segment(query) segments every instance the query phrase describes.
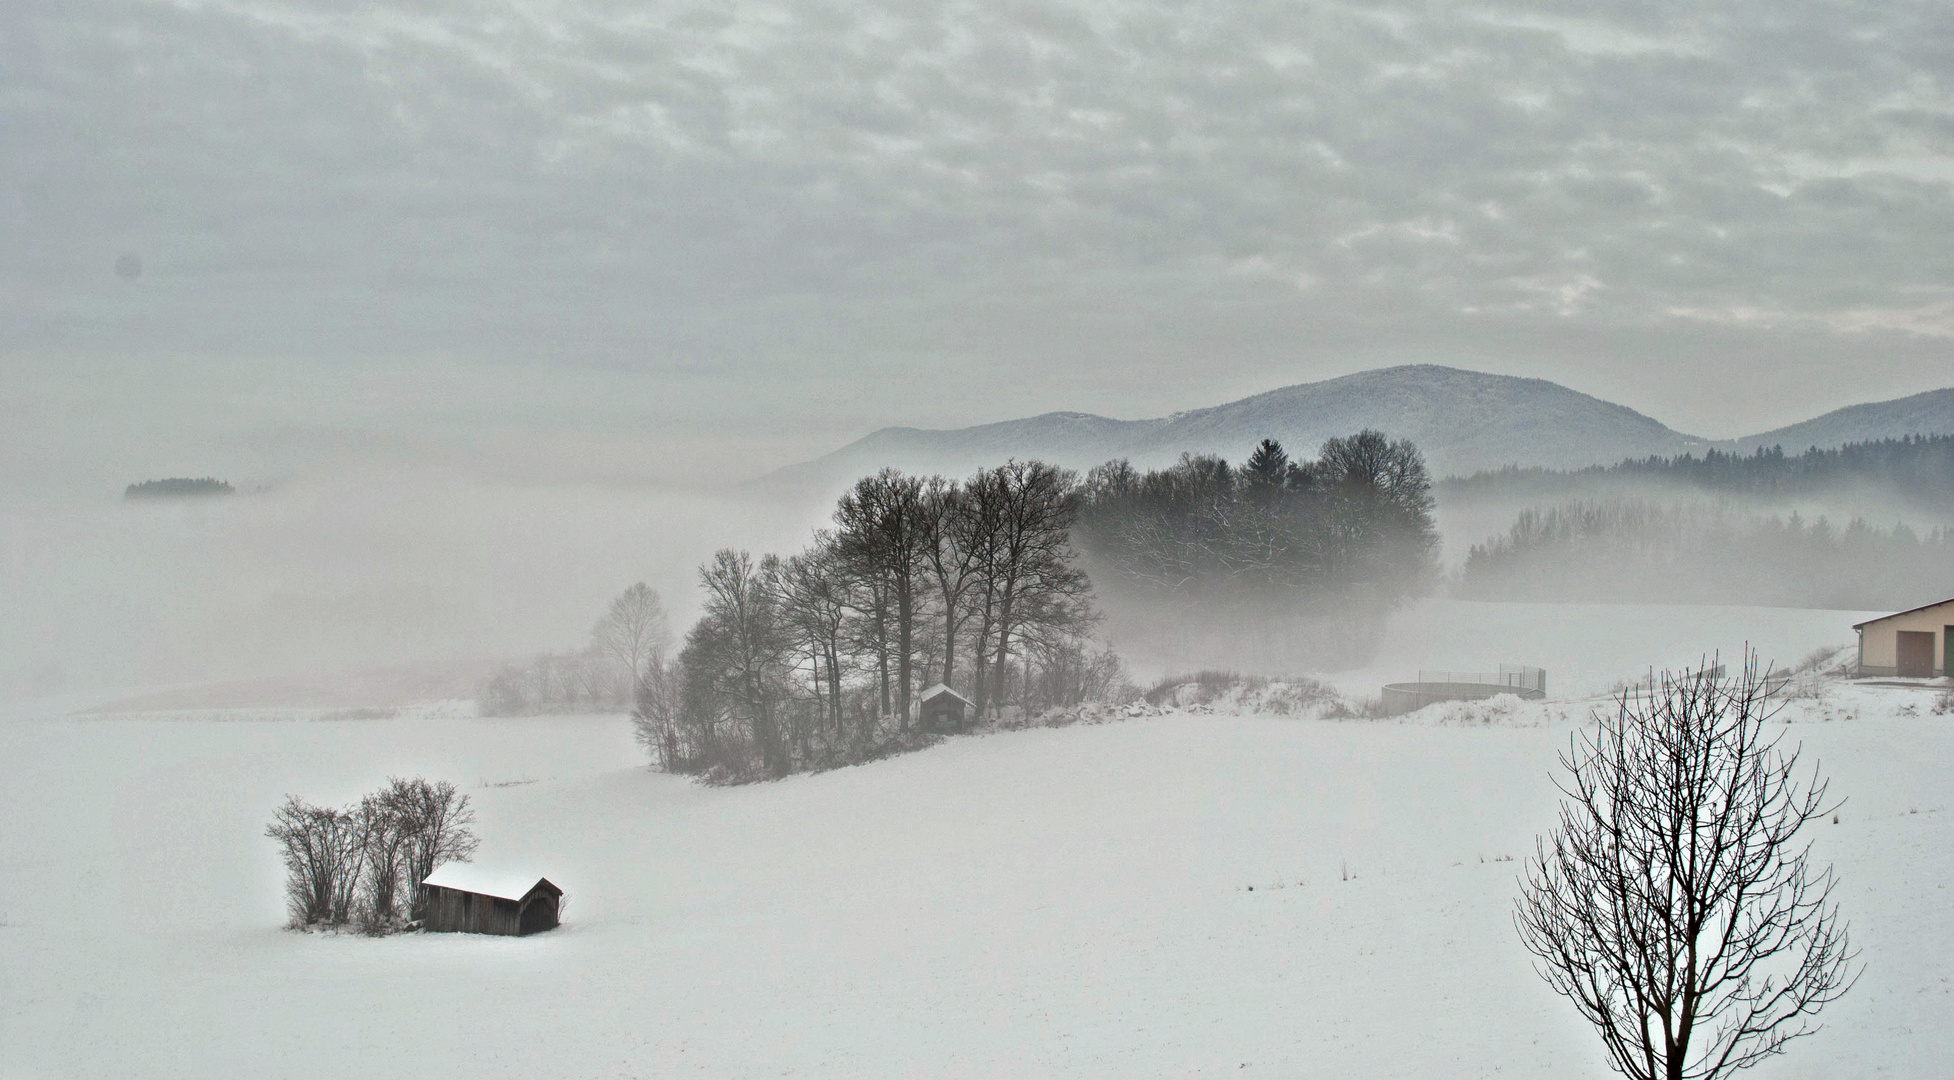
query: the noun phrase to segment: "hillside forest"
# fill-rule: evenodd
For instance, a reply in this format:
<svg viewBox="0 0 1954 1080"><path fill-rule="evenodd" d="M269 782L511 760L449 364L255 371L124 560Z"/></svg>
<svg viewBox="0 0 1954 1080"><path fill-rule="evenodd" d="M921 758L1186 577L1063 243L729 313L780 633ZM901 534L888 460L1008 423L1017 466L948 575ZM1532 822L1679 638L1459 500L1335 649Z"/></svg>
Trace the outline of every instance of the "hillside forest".
<svg viewBox="0 0 1954 1080"><path fill-rule="evenodd" d="M1907 608L1954 593L1954 437L1932 436L1880 440L1791 455L1774 446L1743 456L1712 451L1701 457L1651 458L1578 471L1508 470L1441 482L1439 495L1452 507L1480 502L1517 508L1507 529L1471 545L1453 583L1453 594L1480 600L1745 604L1866 610Z"/></svg>

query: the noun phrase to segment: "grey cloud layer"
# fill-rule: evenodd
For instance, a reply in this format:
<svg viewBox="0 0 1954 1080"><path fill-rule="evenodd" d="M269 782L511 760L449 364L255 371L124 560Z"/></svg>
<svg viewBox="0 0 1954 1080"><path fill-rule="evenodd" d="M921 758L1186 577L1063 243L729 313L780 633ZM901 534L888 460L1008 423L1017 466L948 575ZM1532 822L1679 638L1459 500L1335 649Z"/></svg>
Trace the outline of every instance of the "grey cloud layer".
<svg viewBox="0 0 1954 1080"><path fill-rule="evenodd" d="M1938 344L1953 338L1954 24L1942 3L1634 3L1595 18L1586 4L735 3L85 3L17 0L0 13L0 278L12 356L273 357L327 363L393 357L535 360L655 371L681 385L786 379L870 398L929 363L976 389L1075 355L1077 382L1231 345L1265 359L1287 338L1320 339L1323 353L1377 332L1493 352L1528 334L1618 338L1612 363L1666 334L1760 334L1819 369L1875 340L1953 372ZM112 272L125 250L146 261L135 284Z"/></svg>

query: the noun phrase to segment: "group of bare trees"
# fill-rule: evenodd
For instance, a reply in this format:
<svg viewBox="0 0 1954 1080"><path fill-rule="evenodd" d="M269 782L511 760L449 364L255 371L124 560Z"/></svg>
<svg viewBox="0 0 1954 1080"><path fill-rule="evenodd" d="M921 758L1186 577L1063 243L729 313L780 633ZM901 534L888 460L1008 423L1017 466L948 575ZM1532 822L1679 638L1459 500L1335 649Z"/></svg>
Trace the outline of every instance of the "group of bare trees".
<svg viewBox="0 0 1954 1080"><path fill-rule="evenodd" d="M502 665L481 684L476 700L483 715L501 716L575 712L619 712L632 708L642 693L641 682L653 672L671 647L671 633L661 596L641 581L621 592L592 630L587 644L581 650L559 653L543 652L526 663Z"/></svg>
<svg viewBox="0 0 1954 1080"><path fill-rule="evenodd" d="M287 871L286 894L293 927L354 925L363 932L377 934L398 930L421 918L424 898L420 883L442 863L469 860L477 845L469 801L451 782L393 778L381 789L342 809L312 804L291 795L277 811L265 834L278 842Z"/></svg>
<svg viewBox="0 0 1954 1080"><path fill-rule="evenodd" d="M914 728L917 691L941 682L967 696L978 716L1072 704L1102 693L1118 673L1116 660L1092 650L1087 635L1097 620L1086 575L1077 567L1070 536L1078 504L1073 474L1036 461L1007 463L959 481L887 471L860 480L839 500L831 529L819 531L807 549L786 559L723 549L699 571L705 610L675 660L647 665L634 714L641 738L663 768L678 771L724 770L734 776L777 776L812 765L861 759Z"/></svg>

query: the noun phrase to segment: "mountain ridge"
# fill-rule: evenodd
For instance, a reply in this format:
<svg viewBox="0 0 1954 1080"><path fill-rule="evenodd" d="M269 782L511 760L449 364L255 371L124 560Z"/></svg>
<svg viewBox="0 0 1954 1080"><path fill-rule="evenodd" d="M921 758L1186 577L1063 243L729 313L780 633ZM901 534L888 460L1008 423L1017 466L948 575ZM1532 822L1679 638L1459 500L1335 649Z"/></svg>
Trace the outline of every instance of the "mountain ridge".
<svg viewBox="0 0 1954 1080"><path fill-rule="evenodd" d="M1954 388L1944 388L1884 401L1853 404L1792 425L1732 441L1743 452L1779 444L1788 453L1799 453L1813 446L1826 450L1848 442L1860 442L1903 435L1954 435Z"/></svg>
<svg viewBox="0 0 1954 1080"><path fill-rule="evenodd" d="M1797 424L1738 439L1712 440L1679 432L1635 410L1540 378L1498 375L1428 364L1389 367L1269 390L1229 402L1175 412L1160 418L1121 420L1078 411L1057 411L956 429L885 427L810 461L775 471L763 482L842 482L889 465L912 472L959 475L1010 457L1037 458L1078 470L1123 457L1144 468L1166 465L1185 452L1240 457L1261 437L1275 438L1299 453L1311 453L1327 438L1373 427L1420 445L1436 478L1516 465L1563 469L1615 464L1624 459L1721 450L1742 452L1777 442L1799 452L1796 440L1810 435L1818 446L1896 435L1954 433L1954 388L1846 407Z"/></svg>

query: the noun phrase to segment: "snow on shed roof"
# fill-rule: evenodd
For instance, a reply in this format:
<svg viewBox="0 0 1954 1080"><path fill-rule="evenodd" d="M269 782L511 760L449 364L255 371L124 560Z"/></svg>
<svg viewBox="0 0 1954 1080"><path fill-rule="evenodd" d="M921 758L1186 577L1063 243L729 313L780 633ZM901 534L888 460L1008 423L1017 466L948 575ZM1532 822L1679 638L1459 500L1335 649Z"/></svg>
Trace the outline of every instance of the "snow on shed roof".
<svg viewBox="0 0 1954 1080"><path fill-rule="evenodd" d="M1853 629L1858 630L1866 626L1907 615L1947 605L1954 604L1954 597L1944 600L1927 604L1921 606L1863 622L1854 625Z"/></svg>
<svg viewBox="0 0 1954 1080"><path fill-rule="evenodd" d="M968 706L972 704L969 700L956 692L945 684L939 682L923 690L918 698L922 702L927 702L941 696L947 695Z"/></svg>
<svg viewBox="0 0 1954 1080"><path fill-rule="evenodd" d="M460 863L449 863L437 868L421 884L519 901L541 884L560 894L561 890L545 878L533 875Z"/></svg>

